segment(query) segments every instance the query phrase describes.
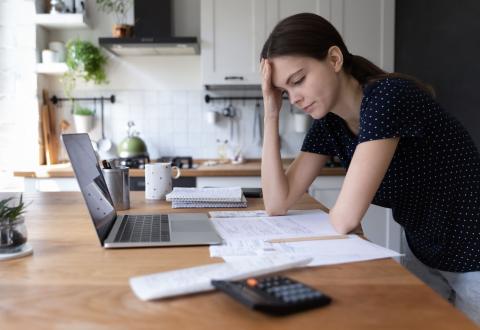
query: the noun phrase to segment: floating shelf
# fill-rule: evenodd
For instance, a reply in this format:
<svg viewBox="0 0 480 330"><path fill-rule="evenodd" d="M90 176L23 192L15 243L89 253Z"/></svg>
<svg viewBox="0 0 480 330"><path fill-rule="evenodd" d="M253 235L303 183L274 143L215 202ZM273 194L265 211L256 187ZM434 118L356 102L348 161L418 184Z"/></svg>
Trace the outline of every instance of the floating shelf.
<svg viewBox="0 0 480 330"><path fill-rule="evenodd" d="M64 14L36 14L35 19L35 23L38 25L48 29L68 29L89 28L89 23L84 13L72 14L74 13L68 13Z"/></svg>
<svg viewBox="0 0 480 330"><path fill-rule="evenodd" d="M59 75L63 74L68 71L66 63L38 63L36 68L36 72L40 74L55 75Z"/></svg>

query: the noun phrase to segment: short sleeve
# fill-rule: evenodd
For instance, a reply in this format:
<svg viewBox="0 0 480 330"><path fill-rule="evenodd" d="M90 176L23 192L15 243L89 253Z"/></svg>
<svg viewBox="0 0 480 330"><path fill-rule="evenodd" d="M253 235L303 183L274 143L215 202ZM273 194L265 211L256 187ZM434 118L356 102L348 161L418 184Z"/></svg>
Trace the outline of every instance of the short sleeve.
<svg viewBox="0 0 480 330"><path fill-rule="evenodd" d="M327 113L327 116L321 119L314 120L312 125L306 135L301 148L301 151L333 156L335 155L335 150L334 146L332 142L331 129L329 123L329 116Z"/></svg>
<svg viewBox="0 0 480 330"><path fill-rule="evenodd" d="M422 105L427 97L426 93L419 88L412 82L402 79L385 79L376 82L366 88L364 92L360 115L360 127L358 143L367 141L384 139L398 137L422 137L424 129L425 115Z"/></svg>

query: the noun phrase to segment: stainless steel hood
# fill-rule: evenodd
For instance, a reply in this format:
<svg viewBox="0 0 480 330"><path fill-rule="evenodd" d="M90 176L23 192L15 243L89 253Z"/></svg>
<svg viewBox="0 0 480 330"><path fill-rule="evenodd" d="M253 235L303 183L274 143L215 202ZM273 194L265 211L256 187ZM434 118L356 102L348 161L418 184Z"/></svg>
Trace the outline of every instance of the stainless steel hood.
<svg viewBox="0 0 480 330"><path fill-rule="evenodd" d="M199 54L199 45L196 37L178 37L172 36L172 19L173 15L172 11L171 0L134 0L135 20L134 37L121 38L103 37L99 38L99 44L107 50L115 55L121 56L162 55L190 55Z"/></svg>

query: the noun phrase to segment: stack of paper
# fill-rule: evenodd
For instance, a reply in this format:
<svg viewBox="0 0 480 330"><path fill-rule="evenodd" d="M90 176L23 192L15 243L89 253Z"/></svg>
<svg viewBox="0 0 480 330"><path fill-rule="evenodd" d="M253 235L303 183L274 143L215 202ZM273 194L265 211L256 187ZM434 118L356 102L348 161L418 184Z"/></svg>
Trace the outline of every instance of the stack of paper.
<svg viewBox="0 0 480 330"><path fill-rule="evenodd" d="M217 231L224 241L222 245L210 246L210 256L215 257L221 257L226 261L231 262L260 255L275 254L288 255L300 257L312 257L313 259L308 266L313 266L337 264L394 257L399 257L399 253L374 244L355 235L338 235L328 219L328 214L322 211L300 211L291 210L284 216L263 216L261 212L254 214L250 211L210 212L212 216L212 221Z"/></svg>
<svg viewBox="0 0 480 330"><path fill-rule="evenodd" d="M175 187L171 193L166 196L166 200L172 202L172 208L216 208L229 207L240 208L247 207L247 202L240 187L212 188L189 188Z"/></svg>

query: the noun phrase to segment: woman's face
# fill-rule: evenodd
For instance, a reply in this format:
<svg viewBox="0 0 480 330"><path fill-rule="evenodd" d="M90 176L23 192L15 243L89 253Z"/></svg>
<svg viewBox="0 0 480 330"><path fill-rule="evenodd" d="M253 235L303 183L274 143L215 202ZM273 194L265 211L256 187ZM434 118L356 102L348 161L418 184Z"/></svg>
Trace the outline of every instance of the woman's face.
<svg viewBox="0 0 480 330"><path fill-rule="evenodd" d="M314 118L317 119L324 117L327 113L331 111L337 102L339 86L339 72L341 68L341 63L339 69L336 62L328 58L322 62L313 58L301 56L280 56L269 60L272 66L272 82L273 86L288 94L290 102Z"/></svg>

